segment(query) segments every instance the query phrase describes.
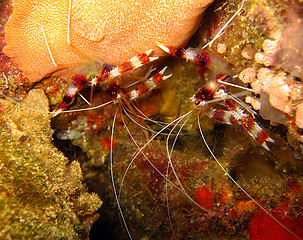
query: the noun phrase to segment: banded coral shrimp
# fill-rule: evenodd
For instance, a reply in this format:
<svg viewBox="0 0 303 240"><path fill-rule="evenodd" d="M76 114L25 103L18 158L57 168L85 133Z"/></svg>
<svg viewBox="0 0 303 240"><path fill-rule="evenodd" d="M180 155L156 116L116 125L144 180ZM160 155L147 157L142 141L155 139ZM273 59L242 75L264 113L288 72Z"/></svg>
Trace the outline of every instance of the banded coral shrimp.
<svg viewBox="0 0 303 240"><path fill-rule="evenodd" d="M236 207L233 210L229 209L231 211L226 215L222 214L226 217L228 214L230 217L236 212L238 213L232 217L238 218L239 219L234 221L241 225L241 212L239 215L237 210L246 211L246 217L242 216L242 221L250 221L250 238L252 239L260 237L260 238L275 239L280 237L282 239L291 237L300 239L301 234L298 230L302 222L300 215L300 210L296 210L296 208L300 209L299 205L301 205L300 201L301 197L301 193L294 198L298 199L294 201L292 207L289 208L289 202L285 203L284 200L287 199L292 199L293 189L295 182L299 183L299 187L301 180L294 175L290 174L290 175L284 173L278 170L274 175L275 170L273 170L274 165L279 166L274 161L273 156L270 156L271 153L266 150L254 150L247 145L245 146L250 150L244 150L245 148L238 147L238 151L235 145L232 149L240 152L235 153L235 159L238 159L238 161L244 161L248 166L249 164L246 160L247 156L256 161L262 161L264 165L264 160L270 163L266 166L267 170L263 169L263 170L257 167L257 171L261 171L257 175L256 177L256 173L250 172L251 177L245 174L247 178L241 180L241 176L238 175L237 178L239 178L241 182L241 186L249 187L253 192L253 199L261 199L262 205L264 204L271 209L272 214L276 220L271 219L276 223L266 221L267 225L271 229L265 233L258 235L256 233L257 229L261 227L256 222L260 221L260 224L264 224L264 219L260 218L260 212L265 210L259 211L255 218L250 218L248 212L252 213L257 210L257 206L253 207L254 204L251 199L246 199L247 195L244 199L240 200L239 195L236 197L239 202L234 205ZM181 200L172 192L174 191L169 191L169 197L173 199L170 203L171 204L170 211L172 214L171 218L174 223L175 229L178 237L183 238L187 238L196 237L199 235L196 235L200 228L199 237L203 236L202 235L203 229L216 228L213 226L207 226L205 218L202 219L203 223L199 222L200 221L195 218L195 214L189 210L188 206L182 206ZM231 187L229 188L221 182L216 184L220 185L220 184L224 185L224 189L226 189L230 190L228 193L224 193L224 190L220 189L216 191L211 191L212 188L216 188L214 181L210 183L202 183L200 188L197 188L196 194L198 199L200 194L201 194L201 203L202 205L210 208L210 209L214 208L214 202L219 206L218 208L222 207L224 210L224 200L216 200L212 201L202 200L203 198L207 200L207 194L210 198L214 199L222 197L226 194L230 197L232 192ZM174 158L174 165L177 170L176 171L180 175L180 179L185 182L183 173L182 171L182 167L179 166L181 160L179 158L182 153L176 149L177 156L170 158ZM196 170L191 169L195 164L193 159L191 157L191 163L186 162L187 165L193 164L190 166L184 167L185 163L183 163L183 172L186 168L188 176L199 178L197 176L198 173L194 171ZM191 223L191 226L186 229L185 221L182 221L181 214L182 216L180 208L187 212L185 213L191 213L187 220ZM230 159L227 159L231 155L230 149L224 142L224 151L229 151L229 155L225 158L227 161L222 165L230 165ZM217 227L219 230L221 226L224 231L231 231L229 227L222 227L220 220L216 219L212 219L210 222L213 220L218 225ZM150 159L153 159L153 150L148 148L149 141L148 144L143 146L142 151L146 150L149 154ZM290 218L287 220L276 212L283 212L283 214L289 215ZM237 167L230 167L234 169L229 170L234 175L240 174L232 171L240 171L235 169ZM226 223L230 220L225 219L221 214L221 221ZM297 224L297 227L293 228L287 222L288 220L295 225ZM194 166L202 172L202 166ZM184 116L175 121L177 121L187 117L189 115L182 115ZM167 155L170 156L172 151L167 149ZM276 182L273 183L268 176L274 178ZM217 217L220 215L220 210L216 209ZM224 158L224 154L220 156L220 163ZM195 143L191 142L191 144L198 148L200 148ZM160 168L158 169L162 169L162 172L165 172L167 168ZM164 192L163 188L162 190L158 190L158 194ZM287 228L286 233L289 235L284 235L283 230L284 232L285 228ZM209 176L213 176L215 174L208 172ZM196 183L192 182L191 184L196 185L199 180L195 179L197 181ZM157 202L159 209L160 207L160 201ZM280 192L280 194L273 194L273 192ZM199 130L201 130L200 121L199 123ZM234 139L230 139L227 141L232 142ZM197 232L192 233L189 229ZM278 157L275 154L274 156L277 160ZM161 195L162 200L166 198ZM252 185L249 185L248 182L252 182ZM269 175L267 176L262 176L262 174ZM270 147L275 149L274 145ZM216 167L212 166L214 171ZM222 181L223 177L221 176L220 180ZM216 195L216 198L213 198L213 195ZM293 216L293 219L291 220L290 216ZM240 141L246 142L246 140L242 140ZM204 166L208 165L204 162ZM171 173L172 177L175 173ZM188 182L184 185L188 186ZM189 235L184 234L185 231ZM296 235L297 231L300 235ZM184 157L185 160L189 157ZM176 179L176 183L180 184L179 183ZM185 152L187 150L181 149ZM248 152L255 152L252 154ZM227 178L226 181L231 180ZM221 213L225 212L223 209ZM280 224L275 222L277 220ZM259 142L262 144L265 142ZM282 182L282 186L278 186L281 184ZM272 186L268 186L269 183ZM195 195L193 191L192 195ZM179 228L178 226L183 226ZM188 145L185 147L188 148ZM156 180L159 182L159 179ZM138 159L140 158L138 155ZM278 224L278 226L274 225ZM204 161L208 162L207 160ZM246 167L249 168L249 166ZM262 189L262 191L259 190ZM298 191L301 192L301 190ZM255 210L252 209L255 208Z"/></svg>

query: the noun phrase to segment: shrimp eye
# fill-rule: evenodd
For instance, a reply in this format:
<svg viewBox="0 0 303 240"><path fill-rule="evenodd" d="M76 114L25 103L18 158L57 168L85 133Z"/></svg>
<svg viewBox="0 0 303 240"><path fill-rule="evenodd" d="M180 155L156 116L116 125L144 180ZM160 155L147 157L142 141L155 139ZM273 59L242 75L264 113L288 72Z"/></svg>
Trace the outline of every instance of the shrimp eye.
<svg viewBox="0 0 303 240"><path fill-rule="evenodd" d="M205 51L200 52L197 56L196 61L195 61L198 66L202 66L202 67L206 66L210 64L210 58L209 54Z"/></svg>
<svg viewBox="0 0 303 240"><path fill-rule="evenodd" d="M114 98L116 98L118 94L119 88L120 87L116 84L113 84L109 86L105 91L108 95Z"/></svg>

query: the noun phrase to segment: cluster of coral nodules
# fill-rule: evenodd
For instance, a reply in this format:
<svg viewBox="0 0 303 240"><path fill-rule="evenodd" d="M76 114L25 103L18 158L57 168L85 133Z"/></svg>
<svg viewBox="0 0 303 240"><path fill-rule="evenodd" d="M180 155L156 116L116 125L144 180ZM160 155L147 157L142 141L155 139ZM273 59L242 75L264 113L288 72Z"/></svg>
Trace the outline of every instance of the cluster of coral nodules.
<svg viewBox="0 0 303 240"><path fill-rule="evenodd" d="M240 80L245 84L249 83L255 92L255 93L260 94L260 98L249 96L245 99L257 110L259 110L264 119L270 120L272 125L280 123L287 125L293 134L299 141L303 142L303 89L303 84L301 80L303 79L303 55L302 51L303 45L302 36L303 38L303 32L299 30L303 27L303 22L299 19L293 19L291 24L287 27L281 35L274 40L265 39L262 45L262 51L255 54L249 48L245 48L242 52L242 56L246 59L250 59L254 58L255 62L257 63L255 67L250 67L243 70L239 75ZM259 64L264 66L259 68Z"/></svg>

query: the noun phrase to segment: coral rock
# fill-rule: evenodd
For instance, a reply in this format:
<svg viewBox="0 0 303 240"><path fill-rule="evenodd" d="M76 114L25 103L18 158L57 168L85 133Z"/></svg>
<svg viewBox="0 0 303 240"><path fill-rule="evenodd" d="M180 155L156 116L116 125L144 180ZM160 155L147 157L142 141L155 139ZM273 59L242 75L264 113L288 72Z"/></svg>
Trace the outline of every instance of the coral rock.
<svg viewBox="0 0 303 240"><path fill-rule="evenodd" d="M14 105L9 100L1 100L0 126L1 130L0 143L0 164L1 168L0 177L1 186L0 191L0 204L1 208L0 221L3 224L0 229L0 239L74 239L87 238L89 230L93 221L85 220L92 216L95 221L97 216L95 212L101 206L102 202L97 195L87 193L82 181L82 173L79 163L75 161L69 163L68 159L51 144L52 132L48 115L48 105L46 97L41 90L32 90L22 106Z"/></svg>
<svg viewBox="0 0 303 240"><path fill-rule="evenodd" d="M239 75L239 79L244 83L249 83L255 80L256 74L256 72L254 68L247 68L243 70Z"/></svg>

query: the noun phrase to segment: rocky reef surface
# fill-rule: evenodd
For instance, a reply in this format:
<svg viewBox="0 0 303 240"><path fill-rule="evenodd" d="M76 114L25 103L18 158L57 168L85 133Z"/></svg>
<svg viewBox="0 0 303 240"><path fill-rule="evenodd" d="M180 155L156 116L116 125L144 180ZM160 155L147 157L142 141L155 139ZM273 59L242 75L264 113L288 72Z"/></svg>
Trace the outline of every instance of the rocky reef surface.
<svg viewBox="0 0 303 240"><path fill-rule="evenodd" d="M0 239L31 239L35 238L46 239L75 239L86 238L92 223L99 216L95 212L103 203L95 193L89 194L82 181L82 172L78 161L71 162L53 146L52 141L53 131L50 127L50 120L48 116L48 101L42 90L32 90L21 104L15 104L10 100L0 99L0 179L0 220L1 224Z"/></svg>

